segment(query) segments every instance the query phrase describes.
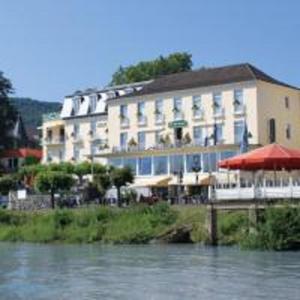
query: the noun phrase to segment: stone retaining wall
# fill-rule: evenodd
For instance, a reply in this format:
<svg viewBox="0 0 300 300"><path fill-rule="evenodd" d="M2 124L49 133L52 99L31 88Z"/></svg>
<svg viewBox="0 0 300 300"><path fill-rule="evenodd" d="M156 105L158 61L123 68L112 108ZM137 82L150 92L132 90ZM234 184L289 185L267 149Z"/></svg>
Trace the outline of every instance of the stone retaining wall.
<svg viewBox="0 0 300 300"><path fill-rule="evenodd" d="M10 192L9 196L8 209L13 210L31 211L38 210L47 209L51 208L51 199L49 195L28 195L27 193L26 199L18 199L17 192Z"/></svg>

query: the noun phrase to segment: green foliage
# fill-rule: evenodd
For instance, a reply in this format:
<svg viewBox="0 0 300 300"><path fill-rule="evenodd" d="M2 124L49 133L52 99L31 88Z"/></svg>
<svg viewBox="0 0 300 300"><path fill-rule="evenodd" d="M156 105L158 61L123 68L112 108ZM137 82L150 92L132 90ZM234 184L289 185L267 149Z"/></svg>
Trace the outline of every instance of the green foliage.
<svg viewBox="0 0 300 300"><path fill-rule="evenodd" d="M268 208L264 215L264 221L258 225L256 232L250 232L247 238L242 244L243 247L252 249L256 248L268 250L291 250L300 249L300 207L288 207L283 208Z"/></svg>
<svg viewBox="0 0 300 300"><path fill-rule="evenodd" d="M74 180L72 176L68 174L62 172L54 171L47 171L38 174L35 179L35 183L36 189L40 191L41 192L46 192L50 193L51 197L51 205L53 209L55 206L55 202L54 195L56 192L69 190L74 184Z"/></svg>
<svg viewBox="0 0 300 300"><path fill-rule="evenodd" d="M73 183L74 185L74 180L71 175L63 173L64 172L50 171L46 171L48 172L39 173L36 178L35 182L36 186L39 191L43 192L56 191L54 192L68 190L72 187Z"/></svg>
<svg viewBox="0 0 300 300"><path fill-rule="evenodd" d="M111 184L111 180L108 174L104 173L102 174L98 174L94 175L93 182L94 186L96 187L98 191L101 196L104 196L109 188L110 188Z"/></svg>
<svg viewBox="0 0 300 300"><path fill-rule="evenodd" d="M101 241L108 243L146 243L156 237L159 233L175 223L177 219L178 213L165 203L160 203L151 207L143 205L137 205L127 209L122 209L107 207L97 207L74 210L57 210L39 213L27 212L16 212L4 210L0 210L0 240L11 241L45 242L45 243L59 241L64 242L87 243Z"/></svg>
<svg viewBox="0 0 300 300"><path fill-rule="evenodd" d="M123 168L115 168L112 170L110 175L111 177L112 184L118 188L119 188L126 185L128 183L132 183L134 179L134 176L131 169L129 167L125 167Z"/></svg>
<svg viewBox="0 0 300 300"><path fill-rule="evenodd" d="M34 177L38 174L46 171L48 167L46 165L38 164L35 164L31 165L26 165L22 167L18 170L18 174L19 174L21 178L30 177Z"/></svg>
<svg viewBox="0 0 300 300"><path fill-rule="evenodd" d="M9 191L17 188L17 182L15 178L11 175L5 175L1 177L0 178L0 194L3 195L8 195Z"/></svg>
<svg viewBox="0 0 300 300"><path fill-rule="evenodd" d="M47 169L51 171L55 171L62 172L68 174L74 174L74 168L75 168L74 164L73 164L69 162L62 162L60 163L53 163L48 165L47 168Z"/></svg>
<svg viewBox="0 0 300 300"><path fill-rule="evenodd" d="M219 215L218 220L218 231L219 243L225 245L230 245L239 243L244 237L248 228L248 215L244 212L218 212Z"/></svg>
<svg viewBox="0 0 300 300"><path fill-rule="evenodd" d="M17 118L17 113L14 107L10 103L8 98L9 94L13 92L13 89L10 81L5 77L4 77L2 72L0 70L0 146L4 147L8 147L12 141L12 140L9 134L13 127Z"/></svg>
<svg viewBox="0 0 300 300"><path fill-rule="evenodd" d="M35 165L39 164L39 159L33 156L29 156L25 158L24 163L25 166Z"/></svg>
<svg viewBox="0 0 300 300"><path fill-rule="evenodd" d="M61 103L55 102L50 102L34 100L29 98L19 98L15 97L10 99L12 104L20 114L24 123L25 127L31 131L37 133L37 127L41 126L42 122L42 115L53 112L59 111L61 107Z"/></svg>
<svg viewBox="0 0 300 300"><path fill-rule="evenodd" d="M143 81L155 78L159 76L164 75L187 71L191 70L192 64L191 55L185 52L180 52L174 53L166 57L161 56L154 60L150 61L143 61L135 65L124 68L121 65L118 70L113 74L112 78L111 85L116 85Z"/></svg>

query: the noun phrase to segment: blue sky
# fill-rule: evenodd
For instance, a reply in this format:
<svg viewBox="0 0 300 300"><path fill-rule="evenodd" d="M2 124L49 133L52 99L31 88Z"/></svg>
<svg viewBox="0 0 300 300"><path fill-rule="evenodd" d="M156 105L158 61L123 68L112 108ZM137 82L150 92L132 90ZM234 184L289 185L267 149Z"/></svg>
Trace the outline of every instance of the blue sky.
<svg viewBox="0 0 300 300"><path fill-rule="evenodd" d="M207 1L197 0L152 0L148 1L136 0L29 0L24 1L12 0L2 0L0 12L0 68L12 81L18 96L26 96L47 101L60 101L67 94L79 89L106 85L110 80L112 74L121 64L125 66L143 60L147 60L176 51L187 51L193 55L194 67L207 66L215 66L243 62L250 62L272 75L291 84L300 86L300 1L295 0L277 1L240 0L222 1L211 0Z"/></svg>

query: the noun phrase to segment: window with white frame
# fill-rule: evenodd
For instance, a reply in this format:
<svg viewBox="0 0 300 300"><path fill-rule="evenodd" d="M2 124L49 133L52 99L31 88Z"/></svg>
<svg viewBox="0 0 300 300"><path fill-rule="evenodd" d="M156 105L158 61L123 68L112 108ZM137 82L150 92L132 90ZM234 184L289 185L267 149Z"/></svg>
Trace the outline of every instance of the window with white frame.
<svg viewBox="0 0 300 300"><path fill-rule="evenodd" d="M99 97L95 94L89 96L90 100L90 112L93 113L96 111L97 104L98 98Z"/></svg>
<svg viewBox="0 0 300 300"><path fill-rule="evenodd" d="M218 115L222 114L222 94L220 93L214 93L213 96L213 111L214 115Z"/></svg>
<svg viewBox="0 0 300 300"><path fill-rule="evenodd" d="M234 112L242 112L242 111L244 107L244 103L243 90L241 89L235 89L234 92L234 103L233 101L234 107Z"/></svg>
<svg viewBox="0 0 300 300"><path fill-rule="evenodd" d="M177 120L181 120L183 118L182 113L182 99L179 97L175 97L173 100L173 105L174 119Z"/></svg>
<svg viewBox="0 0 300 300"><path fill-rule="evenodd" d="M161 138L160 131L155 131L155 143L156 145L160 144L161 140L160 142Z"/></svg>
<svg viewBox="0 0 300 300"><path fill-rule="evenodd" d="M90 127L90 135L93 137L96 135L97 123L94 119L92 122L91 120Z"/></svg>
<svg viewBox="0 0 300 300"><path fill-rule="evenodd" d="M243 136L244 126L244 121L235 121L234 124L234 143L239 145L240 144L241 144Z"/></svg>
<svg viewBox="0 0 300 300"><path fill-rule="evenodd" d="M128 123L128 106L124 104L120 105L120 116L121 124L124 125Z"/></svg>
<svg viewBox="0 0 300 300"><path fill-rule="evenodd" d="M76 115L78 114L81 102L81 97L77 96L73 98L73 114Z"/></svg>
<svg viewBox="0 0 300 300"><path fill-rule="evenodd" d="M128 133L126 132L124 132L120 134L120 148L123 150L125 150L127 147Z"/></svg>
<svg viewBox="0 0 300 300"><path fill-rule="evenodd" d="M291 124L286 124L286 138L290 140L291 138Z"/></svg>
<svg viewBox="0 0 300 300"><path fill-rule="evenodd" d="M163 99L157 99L155 102L155 119L156 123L162 123L163 121Z"/></svg>
<svg viewBox="0 0 300 300"><path fill-rule="evenodd" d="M218 144L222 143L223 141L223 124L216 124L215 127L215 143Z"/></svg>
<svg viewBox="0 0 300 300"><path fill-rule="evenodd" d="M138 132L138 148L141 149L145 149L146 143L146 136L145 132Z"/></svg>
<svg viewBox="0 0 300 300"><path fill-rule="evenodd" d="M193 116L196 118L198 118L202 116L201 101L201 96L197 95L199 96L193 96L193 107L192 105L193 112Z"/></svg>
<svg viewBox="0 0 300 300"><path fill-rule="evenodd" d="M137 112L138 122L140 123L144 123L145 121L145 102L138 102L137 107Z"/></svg>
<svg viewBox="0 0 300 300"><path fill-rule="evenodd" d="M204 142L204 128L201 126L195 126L193 129L193 135L194 143L198 145L202 145Z"/></svg>
<svg viewBox="0 0 300 300"><path fill-rule="evenodd" d="M75 161L79 161L80 157L80 148L76 145L74 145L73 150L73 156Z"/></svg>
<svg viewBox="0 0 300 300"><path fill-rule="evenodd" d="M63 150L59 150L59 161L64 161L65 155L65 151Z"/></svg>
<svg viewBox="0 0 300 300"><path fill-rule="evenodd" d="M73 127L73 136L75 139L79 137L80 131L80 125L77 123L75 123Z"/></svg>

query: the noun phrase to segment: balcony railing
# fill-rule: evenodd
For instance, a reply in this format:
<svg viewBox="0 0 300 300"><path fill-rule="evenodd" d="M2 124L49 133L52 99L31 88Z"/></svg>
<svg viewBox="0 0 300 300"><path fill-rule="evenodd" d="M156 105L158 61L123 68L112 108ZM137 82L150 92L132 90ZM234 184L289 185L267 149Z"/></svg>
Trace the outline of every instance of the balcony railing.
<svg viewBox="0 0 300 300"><path fill-rule="evenodd" d="M60 137L58 138L46 138L44 141L46 145L61 145L65 143L65 137Z"/></svg>
<svg viewBox="0 0 300 300"><path fill-rule="evenodd" d="M156 114L155 117L155 124L158 125L164 124L165 120L165 116L161 113L160 114Z"/></svg>
<svg viewBox="0 0 300 300"><path fill-rule="evenodd" d="M222 108L214 109L213 114L214 118L224 118L225 116L225 110L223 106Z"/></svg>
<svg viewBox="0 0 300 300"><path fill-rule="evenodd" d="M138 116L138 124L139 126L143 126L147 125L147 117L143 115L139 115L141 116Z"/></svg>
<svg viewBox="0 0 300 300"><path fill-rule="evenodd" d="M203 119L204 117L204 110L200 108L195 110L193 110L193 118L196 119Z"/></svg>
<svg viewBox="0 0 300 300"><path fill-rule="evenodd" d="M182 141L177 141L173 143L163 144L165 143L160 143L152 145L147 147L143 145L137 146L115 146L111 149L113 153L117 153L124 152L122 153L131 152L149 151L154 150L165 150L177 148L187 148L200 147L204 147L204 141L200 140L199 141L195 141L190 143L186 143ZM222 144L222 142L221 142L216 145Z"/></svg>
<svg viewBox="0 0 300 300"><path fill-rule="evenodd" d="M128 117L124 117L120 119L120 124L122 128L124 128L129 127L130 123L130 121Z"/></svg>
<svg viewBox="0 0 300 300"><path fill-rule="evenodd" d="M237 115L244 115L246 112L246 106L242 104L243 105L234 105L234 114Z"/></svg>
<svg viewBox="0 0 300 300"><path fill-rule="evenodd" d="M174 111L174 120L183 120L184 118L184 113L180 111Z"/></svg>

